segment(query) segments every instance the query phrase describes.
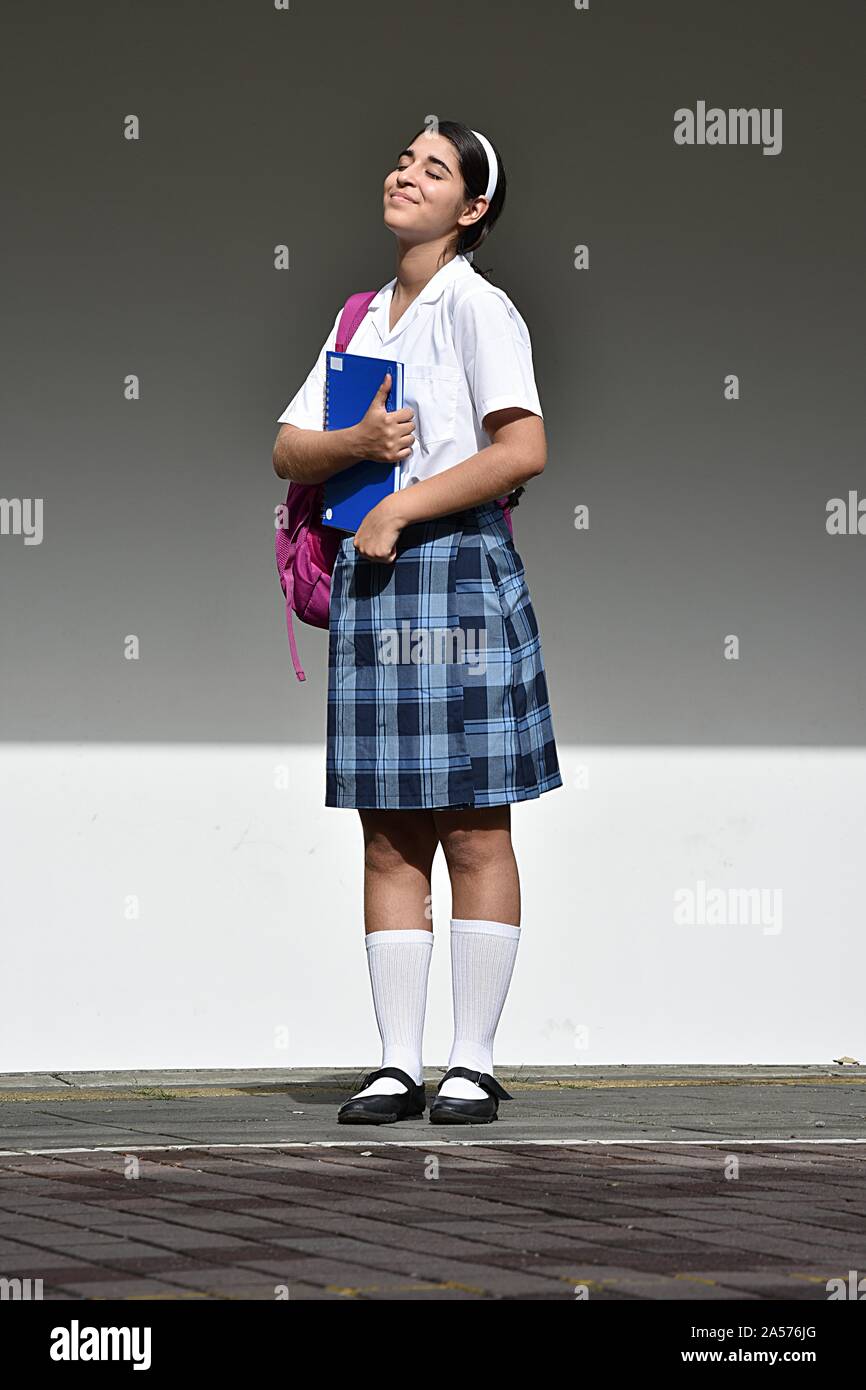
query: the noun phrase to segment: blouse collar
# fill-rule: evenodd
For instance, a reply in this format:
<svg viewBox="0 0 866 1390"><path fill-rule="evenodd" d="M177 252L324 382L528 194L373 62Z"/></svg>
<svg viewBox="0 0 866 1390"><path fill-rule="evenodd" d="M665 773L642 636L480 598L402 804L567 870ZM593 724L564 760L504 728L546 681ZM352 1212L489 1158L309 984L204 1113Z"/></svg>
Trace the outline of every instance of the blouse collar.
<svg viewBox="0 0 866 1390"><path fill-rule="evenodd" d="M417 305L434 302L441 297L449 283L458 277L475 274L470 263L464 255L459 254L449 261L434 274L398 321L393 330L388 329L388 317L394 289L397 283L396 276L386 283L371 302L369 311L374 325L383 342L400 333L414 315Z"/></svg>

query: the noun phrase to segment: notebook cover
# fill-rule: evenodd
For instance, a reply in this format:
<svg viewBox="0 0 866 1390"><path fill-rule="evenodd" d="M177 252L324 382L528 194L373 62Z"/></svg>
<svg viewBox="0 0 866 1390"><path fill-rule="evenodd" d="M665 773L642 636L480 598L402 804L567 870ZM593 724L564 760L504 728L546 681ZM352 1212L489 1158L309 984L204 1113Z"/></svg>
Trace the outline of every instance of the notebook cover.
<svg viewBox="0 0 866 1390"><path fill-rule="evenodd" d="M364 417L387 372L391 373L392 385L385 405L389 412L403 407L403 363L347 353L328 352L326 368L325 411L325 430L347 428L356 424ZM362 460L326 479L323 490L322 523L348 533L355 533L367 513L387 496L400 489L401 463L394 464L373 460Z"/></svg>

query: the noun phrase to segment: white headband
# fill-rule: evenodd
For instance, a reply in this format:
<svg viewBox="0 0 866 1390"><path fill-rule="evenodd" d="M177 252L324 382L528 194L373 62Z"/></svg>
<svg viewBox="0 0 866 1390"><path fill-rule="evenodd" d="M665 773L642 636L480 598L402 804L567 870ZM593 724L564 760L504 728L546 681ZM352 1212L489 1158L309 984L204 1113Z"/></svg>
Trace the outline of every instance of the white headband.
<svg viewBox="0 0 866 1390"><path fill-rule="evenodd" d="M498 162L492 146L485 136L476 130L473 133L480 142L486 153L488 164L488 181L485 196L490 203L496 190L498 179ZM474 253L470 250L464 253L464 258L471 263Z"/></svg>
<svg viewBox="0 0 866 1390"><path fill-rule="evenodd" d="M489 173L487 187L484 196L491 202L496 189L498 180L498 162L492 145L484 135L477 131L472 131L484 149L487 157Z"/></svg>

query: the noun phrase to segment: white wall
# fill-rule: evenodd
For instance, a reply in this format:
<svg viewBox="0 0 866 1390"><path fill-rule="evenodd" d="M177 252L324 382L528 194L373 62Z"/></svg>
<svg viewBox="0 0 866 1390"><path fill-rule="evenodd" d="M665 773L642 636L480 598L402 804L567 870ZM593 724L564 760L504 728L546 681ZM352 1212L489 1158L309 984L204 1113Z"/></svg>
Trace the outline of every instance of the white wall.
<svg viewBox="0 0 866 1390"><path fill-rule="evenodd" d="M323 807L324 757L322 747L63 745L0 747L2 982L0 986L0 1071L192 1067L371 1066L380 1062L362 938L360 825L356 812ZM512 809L523 884L523 934L512 988L497 1038L497 1064L812 1063L847 1055L866 1060L863 982L866 971L862 875L866 797L866 755L863 751L600 749L559 747L566 787ZM674 922L674 894L702 882L712 889L781 889L781 918L738 925ZM450 1041L449 892L440 855L434 883L434 948L424 1063L444 1066ZM290 770L290 791L275 785L280 767ZM139 899L140 916L127 919L130 895Z"/></svg>

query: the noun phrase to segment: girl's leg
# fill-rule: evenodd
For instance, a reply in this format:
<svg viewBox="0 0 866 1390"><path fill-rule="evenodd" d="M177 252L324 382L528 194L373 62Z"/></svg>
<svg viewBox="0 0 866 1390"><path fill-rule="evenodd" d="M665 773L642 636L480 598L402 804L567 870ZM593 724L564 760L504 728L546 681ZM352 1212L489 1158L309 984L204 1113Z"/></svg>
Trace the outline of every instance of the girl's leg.
<svg viewBox="0 0 866 1390"><path fill-rule="evenodd" d="M448 1068L459 1066L493 1075L493 1042L512 976L520 934L520 883L511 840L510 806L474 810L437 810L432 814L447 862L452 889L451 949L454 1033ZM440 1095L465 1099L484 1099L487 1093L466 1078L451 1078L440 1087Z"/></svg>
<svg viewBox="0 0 866 1390"><path fill-rule="evenodd" d="M433 941L430 901L430 877L438 840L431 810L396 811L364 809L359 811L363 829L365 850L364 904L367 954L375 1011L382 1042L382 1066L400 1067L419 1085L422 1079L422 1045L428 977ZM397 1078L379 1078L357 1096L405 1092L407 1088Z"/></svg>
<svg viewBox="0 0 866 1390"><path fill-rule="evenodd" d="M432 812L437 833L445 855L452 887L452 911L454 918L466 919L490 918L520 927L520 882L511 839L510 805L475 810L436 810Z"/></svg>
<svg viewBox="0 0 866 1390"><path fill-rule="evenodd" d="M432 932L432 914L429 907L431 890L430 877L438 841L433 810L394 810L362 809L358 812L363 827L365 856L364 901L365 927L367 934L381 931L416 929Z"/></svg>

